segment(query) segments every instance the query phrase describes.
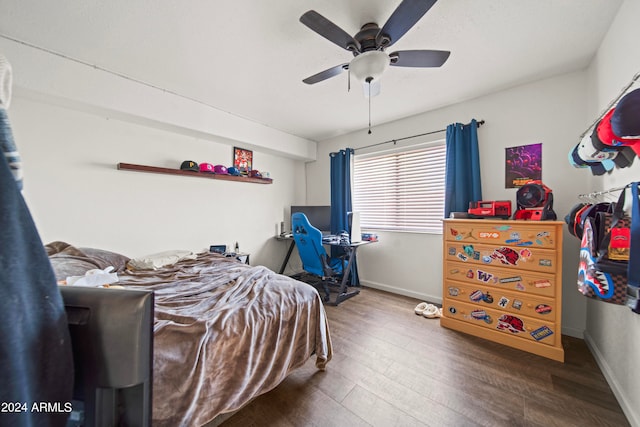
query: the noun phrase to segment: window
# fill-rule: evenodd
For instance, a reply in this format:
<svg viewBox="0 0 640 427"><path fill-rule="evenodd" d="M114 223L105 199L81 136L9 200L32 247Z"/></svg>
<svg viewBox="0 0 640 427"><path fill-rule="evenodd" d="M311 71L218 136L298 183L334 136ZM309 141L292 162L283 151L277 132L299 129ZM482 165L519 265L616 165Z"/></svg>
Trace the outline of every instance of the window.
<svg viewBox="0 0 640 427"><path fill-rule="evenodd" d="M354 156L353 191L353 210L361 213L361 226L368 229L442 233L441 221L444 215L445 169L446 148L445 141L441 140L419 148L406 149L400 152L366 154Z"/></svg>

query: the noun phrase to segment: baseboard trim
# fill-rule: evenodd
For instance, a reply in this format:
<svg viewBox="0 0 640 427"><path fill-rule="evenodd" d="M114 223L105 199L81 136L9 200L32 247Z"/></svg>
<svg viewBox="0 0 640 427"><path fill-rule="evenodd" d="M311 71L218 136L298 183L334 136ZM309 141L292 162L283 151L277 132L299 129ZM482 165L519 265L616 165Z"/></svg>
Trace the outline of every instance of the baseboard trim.
<svg viewBox="0 0 640 427"><path fill-rule="evenodd" d="M609 385L629 422L634 427L640 427L640 413L636 413L631 403L627 399L611 369L594 341L586 330L584 333L584 340L590 350Z"/></svg>
<svg viewBox="0 0 640 427"><path fill-rule="evenodd" d="M385 291L392 293L406 296L418 299L424 301L432 303L441 304L442 302L442 297L413 291L402 288L395 287L380 283L364 280L360 280L361 285L372 288Z"/></svg>
<svg viewBox="0 0 640 427"><path fill-rule="evenodd" d="M567 335L575 338L584 339L584 331L585 330L568 327L563 326L562 329L562 333L563 335Z"/></svg>

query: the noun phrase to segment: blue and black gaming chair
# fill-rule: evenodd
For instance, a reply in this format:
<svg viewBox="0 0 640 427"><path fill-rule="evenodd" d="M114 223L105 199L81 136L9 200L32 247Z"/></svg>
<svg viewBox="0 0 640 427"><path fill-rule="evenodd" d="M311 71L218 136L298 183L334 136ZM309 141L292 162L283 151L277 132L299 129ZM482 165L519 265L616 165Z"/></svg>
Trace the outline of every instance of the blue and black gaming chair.
<svg viewBox="0 0 640 427"><path fill-rule="evenodd" d="M292 225L293 235L304 270L308 273L319 278L324 290L326 294L325 301L329 301L329 284L335 284L338 278L341 278L346 267L346 261L341 258L333 258L329 257L322 243L322 233L310 223L306 215L297 211L292 216Z"/></svg>

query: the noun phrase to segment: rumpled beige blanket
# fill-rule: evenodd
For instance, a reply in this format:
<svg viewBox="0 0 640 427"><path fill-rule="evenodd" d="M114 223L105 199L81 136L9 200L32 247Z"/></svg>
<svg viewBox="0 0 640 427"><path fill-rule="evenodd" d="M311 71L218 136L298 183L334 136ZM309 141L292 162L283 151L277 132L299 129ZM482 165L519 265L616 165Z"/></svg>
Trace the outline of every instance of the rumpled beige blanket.
<svg viewBox="0 0 640 427"><path fill-rule="evenodd" d="M327 320L321 299L313 287L262 267L253 267L213 254L200 254L197 259L182 261L173 266L153 271L134 271L119 273L120 285L155 290L155 314L153 388L153 426L202 426L220 414L237 410L253 398L274 388L294 369L302 365L315 352L317 368L323 369L333 354Z"/></svg>

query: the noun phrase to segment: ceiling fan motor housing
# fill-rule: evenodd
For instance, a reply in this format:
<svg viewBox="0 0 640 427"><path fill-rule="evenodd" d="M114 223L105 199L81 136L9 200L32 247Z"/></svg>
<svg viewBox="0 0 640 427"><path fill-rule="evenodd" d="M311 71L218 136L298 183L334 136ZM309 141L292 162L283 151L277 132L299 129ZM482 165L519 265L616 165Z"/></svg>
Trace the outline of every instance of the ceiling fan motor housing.
<svg viewBox="0 0 640 427"><path fill-rule="evenodd" d="M375 23L367 23L362 26L361 29L354 37L360 45L360 52L363 53L368 51L375 50L383 49L384 45L378 43L379 39L382 40L386 40L386 45L391 40L387 37L383 37L379 35L380 31L379 26ZM354 52L355 57L359 52Z"/></svg>

